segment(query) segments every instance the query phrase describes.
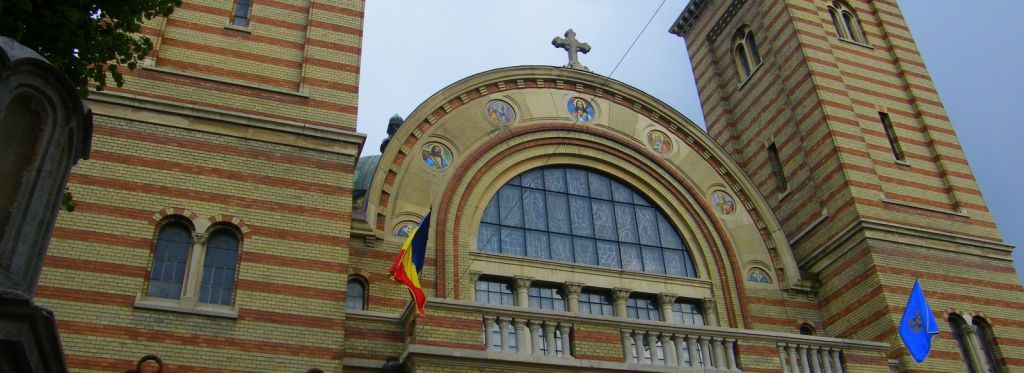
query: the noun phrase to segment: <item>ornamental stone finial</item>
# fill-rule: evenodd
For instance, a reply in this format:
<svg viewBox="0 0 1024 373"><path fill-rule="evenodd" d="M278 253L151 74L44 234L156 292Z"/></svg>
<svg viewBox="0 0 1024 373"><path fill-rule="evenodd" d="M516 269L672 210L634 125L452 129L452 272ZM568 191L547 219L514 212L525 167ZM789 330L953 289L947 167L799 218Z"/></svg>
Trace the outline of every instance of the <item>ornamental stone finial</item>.
<svg viewBox="0 0 1024 373"><path fill-rule="evenodd" d="M555 37L552 41L552 45L566 50L568 55L569 63L563 67L587 71L589 71L588 68L580 63L578 57L578 52L587 53L591 50L590 44L579 42L575 37L575 33L571 28L564 33L564 38L560 37Z"/></svg>

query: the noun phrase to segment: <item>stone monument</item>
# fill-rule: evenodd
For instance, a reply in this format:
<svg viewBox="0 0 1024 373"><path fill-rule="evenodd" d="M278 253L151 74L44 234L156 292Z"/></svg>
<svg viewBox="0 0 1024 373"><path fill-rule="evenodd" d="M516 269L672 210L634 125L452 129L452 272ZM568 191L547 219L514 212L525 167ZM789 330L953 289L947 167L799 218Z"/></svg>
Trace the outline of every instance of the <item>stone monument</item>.
<svg viewBox="0 0 1024 373"><path fill-rule="evenodd" d="M71 168L79 159L87 159L90 147L92 124L91 112L79 97L72 82L40 55L8 38L0 36L0 372L60 372L67 371L53 313L34 304L34 294Z"/></svg>

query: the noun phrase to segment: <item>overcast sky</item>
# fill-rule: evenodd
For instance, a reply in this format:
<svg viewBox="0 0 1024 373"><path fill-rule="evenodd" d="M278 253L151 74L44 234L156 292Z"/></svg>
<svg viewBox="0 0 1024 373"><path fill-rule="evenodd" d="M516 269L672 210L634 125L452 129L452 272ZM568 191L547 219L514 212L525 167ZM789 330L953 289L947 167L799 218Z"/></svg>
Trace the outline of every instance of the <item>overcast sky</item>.
<svg viewBox="0 0 1024 373"><path fill-rule="evenodd" d="M566 53L550 45L551 39L573 27L579 40L591 44L593 50L580 58L593 72L622 81L661 99L700 125L704 123L683 39L666 32L689 0L667 0L649 27L612 75L613 68L660 4L660 0L492 1L409 1L367 0L359 101L358 130L368 135L363 155L377 154L388 120L394 113L405 117L430 96L446 86L468 76L491 69L521 65L565 65ZM1024 52L1018 35L1024 35L1024 24L1017 18L1024 13L1024 1L999 0L969 2L946 0L898 1L958 134L986 200L1007 242L1016 245L1024 243L1024 200L1017 191L1024 185L1024 127L1011 112L1024 108L1024 68ZM1024 274L1024 249L1014 253L1019 275Z"/></svg>

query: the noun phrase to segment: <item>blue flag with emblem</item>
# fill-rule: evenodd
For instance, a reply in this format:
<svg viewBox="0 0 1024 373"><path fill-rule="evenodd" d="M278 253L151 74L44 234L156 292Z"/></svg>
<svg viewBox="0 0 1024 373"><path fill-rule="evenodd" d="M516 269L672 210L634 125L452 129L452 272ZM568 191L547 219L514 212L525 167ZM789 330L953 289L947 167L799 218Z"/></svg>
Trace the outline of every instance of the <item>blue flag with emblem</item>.
<svg viewBox="0 0 1024 373"><path fill-rule="evenodd" d="M939 331L936 321L918 281L916 279L899 326L899 333L905 345L917 363L923 362L927 357L931 348L931 340Z"/></svg>

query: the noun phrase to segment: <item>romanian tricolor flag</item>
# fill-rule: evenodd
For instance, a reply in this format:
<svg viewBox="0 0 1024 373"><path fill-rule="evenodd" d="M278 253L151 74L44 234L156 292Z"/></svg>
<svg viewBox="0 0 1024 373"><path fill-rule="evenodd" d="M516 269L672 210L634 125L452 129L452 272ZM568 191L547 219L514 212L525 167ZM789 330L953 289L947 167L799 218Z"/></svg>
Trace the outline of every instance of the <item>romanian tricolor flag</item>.
<svg viewBox="0 0 1024 373"><path fill-rule="evenodd" d="M409 289L420 315L425 315L424 308L426 297L422 289L419 278L419 274L423 269L430 222L429 212L422 220L418 226L412 230L390 268L389 272L395 280L406 285Z"/></svg>

